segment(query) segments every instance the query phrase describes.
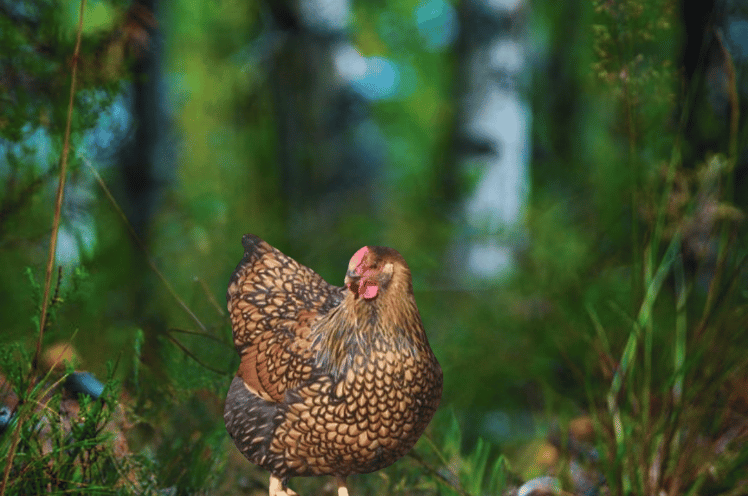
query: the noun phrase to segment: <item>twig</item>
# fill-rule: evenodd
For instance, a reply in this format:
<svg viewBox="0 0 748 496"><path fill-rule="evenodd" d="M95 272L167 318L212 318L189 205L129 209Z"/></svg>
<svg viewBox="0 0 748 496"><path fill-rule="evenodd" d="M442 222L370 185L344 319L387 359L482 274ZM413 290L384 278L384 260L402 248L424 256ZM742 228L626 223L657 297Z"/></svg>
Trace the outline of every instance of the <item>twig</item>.
<svg viewBox="0 0 748 496"><path fill-rule="evenodd" d="M468 492L460 485L455 485L450 479L445 476L423 459L417 454L411 451L408 456L412 458L424 467L431 475L436 477L449 487L457 492L462 496L473 496ZM454 472L449 471L454 475Z"/></svg>
<svg viewBox="0 0 748 496"><path fill-rule="evenodd" d="M81 41L83 18L86 0L82 0L80 8L79 21L74 52L72 62L69 101L60 167L58 186L56 195L55 208L46 271L38 340L33 363L36 364L40 354L43 335L47 319L46 315L51 284L52 273L55 259L57 239L59 228L66 176L66 172L69 152L72 116L74 103L76 80Z"/></svg>
<svg viewBox="0 0 748 496"><path fill-rule="evenodd" d="M226 374L226 371L216 369L206 364L190 351L168 332L165 334L168 339L178 347L188 356L201 366L215 373L222 375Z"/></svg>
<svg viewBox="0 0 748 496"><path fill-rule="evenodd" d="M234 346L210 334L207 334L200 332L190 330L175 328L168 328L166 332L174 332L179 333L199 336L204 338L209 339L232 349L234 348Z"/></svg>
<svg viewBox="0 0 748 496"><path fill-rule="evenodd" d="M117 213L120 216L138 247L142 250L145 255L147 264L162 282L171 296L175 299L178 304L199 327L203 331L207 333L207 329L199 319L179 296L165 277L155 264L147 248L135 231L128 219L111 193L106 184L96 170L87 159L83 158L83 161L92 173Z"/></svg>
<svg viewBox="0 0 748 496"><path fill-rule="evenodd" d="M224 318L226 315L225 309L221 307L208 287L204 280L198 277L195 277L195 281L199 284L209 302L214 308L220 317Z"/></svg>
<svg viewBox="0 0 748 496"><path fill-rule="evenodd" d="M70 134L75 92L77 69L80 51L83 21L86 0L81 0L78 26L77 30L75 47L72 62L69 102L60 167L58 187L56 196L55 209L46 270L44 290L41 310L39 330L36 349L29 373L34 374L41 351L44 331L47 321L48 300L51 287L51 281L55 258L57 238L59 228L66 176L66 172L70 143ZM0 496L4 496L10 472L19 440L21 428L24 421L25 413L29 408L20 408L18 417L7 459L0 488ZM33 381L29 380L27 395L31 392Z"/></svg>

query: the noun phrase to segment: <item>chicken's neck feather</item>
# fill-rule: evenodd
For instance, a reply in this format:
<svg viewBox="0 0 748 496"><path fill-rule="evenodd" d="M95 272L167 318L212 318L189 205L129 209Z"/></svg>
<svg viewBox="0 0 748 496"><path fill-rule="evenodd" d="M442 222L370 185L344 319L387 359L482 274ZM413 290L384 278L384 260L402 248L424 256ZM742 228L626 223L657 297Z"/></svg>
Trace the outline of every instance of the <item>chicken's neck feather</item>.
<svg viewBox="0 0 748 496"><path fill-rule="evenodd" d="M313 346L317 351L317 364L320 369L335 378L343 377L359 355L369 357L377 347L383 347L413 356L417 355L426 339L419 313L412 295L405 292L397 294L391 293L387 296L374 301L366 301L349 293L341 303L321 318L313 328Z"/></svg>

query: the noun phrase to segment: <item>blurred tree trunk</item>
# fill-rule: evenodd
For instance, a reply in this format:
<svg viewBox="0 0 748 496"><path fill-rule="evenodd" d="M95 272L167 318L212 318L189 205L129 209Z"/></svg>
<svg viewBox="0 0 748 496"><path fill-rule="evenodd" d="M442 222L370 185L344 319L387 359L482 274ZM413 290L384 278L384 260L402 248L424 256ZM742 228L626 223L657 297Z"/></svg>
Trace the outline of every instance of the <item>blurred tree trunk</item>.
<svg viewBox="0 0 748 496"><path fill-rule="evenodd" d="M467 278L491 279L513 270L516 252L525 242L524 218L530 189L529 180L531 113L528 100L525 95L529 81L529 72L526 62L527 45L525 22L527 5L520 0L497 2L486 0L466 0L460 4L459 78L463 85L458 121L457 169L464 176L477 179L476 185L465 201L463 213L465 231L460 233L456 248L464 265L457 272Z"/></svg>
<svg viewBox="0 0 748 496"><path fill-rule="evenodd" d="M125 198L125 211L138 237L147 249L151 248L151 230L153 217L160 203L163 190L172 176L173 160L169 138L168 100L163 85L162 65L163 55L163 39L162 26L159 22L161 4L155 0L137 0L131 7L128 14L128 28L132 30L131 47L134 62L132 67L133 79L133 104L132 108L135 124L135 135L128 148L124 149L121 164ZM132 314L135 318L135 323L145 331L146 341L143 360L158 377L164 379L162 341L159 337L165 332L166 327L156 309L159 299L155 297L159 283L149 266L146 255L136 249L132 276L127 280L133 285L129 288L132 301Z"/></svg>
<svg viewBox="0 0 748 496"><path fill-rule="evenodd" d="M334 250L335 246L320 246L321 242L333 243L337 236L339 224L347 215L370 214L376 203L372 189L383 163L384 145L369 115L369 107L365 99L351 90L341 75L342 54L355 51L347 40L347 30L350 14L350 0L321 0L273 1L266 1L276 30L280 32L282 41L274 52L270 73L279 131L279 155L283 186L288 208L287 215L289 239L299 246L307 246L310 242L317 247Z"/></svg>
<svg viewBox="0 0 748 496"><path fill-rule="evenodd" d="M167 107L162 75L163 37L157 19L158 2L154 0L137 0L129 10L128 28L138 33L133 38L131 49L135 59L132 69L133 77L133 112L136 124L134 140L123 156L122 166L128 218L141 239L147 243L148 231L152 217L157 207L162 190L170 178L173 165L173 154L169 152Z"/></svg>

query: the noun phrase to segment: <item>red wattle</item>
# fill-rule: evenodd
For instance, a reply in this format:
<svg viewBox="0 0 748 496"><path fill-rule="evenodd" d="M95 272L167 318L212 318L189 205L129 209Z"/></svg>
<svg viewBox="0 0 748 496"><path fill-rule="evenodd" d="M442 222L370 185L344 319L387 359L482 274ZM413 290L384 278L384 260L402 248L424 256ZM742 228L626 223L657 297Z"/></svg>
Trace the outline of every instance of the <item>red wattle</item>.
<svg viewBox="0 0 748 496"><path fill-rule="evenodd" d="M365 299L372 299L377 295L378 291L378 287L375 283L368 281L363 281L359 286L358 291L360 296Z"/></svg>

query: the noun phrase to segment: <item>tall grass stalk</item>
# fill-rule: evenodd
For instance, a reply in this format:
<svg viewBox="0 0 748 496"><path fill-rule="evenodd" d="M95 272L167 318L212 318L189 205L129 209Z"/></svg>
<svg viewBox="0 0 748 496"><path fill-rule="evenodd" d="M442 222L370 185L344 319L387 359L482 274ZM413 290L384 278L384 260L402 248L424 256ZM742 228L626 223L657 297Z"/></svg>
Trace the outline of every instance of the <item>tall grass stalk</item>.
<svg viewBox="0 0 748 496"><path fill-rule="evenodd" d="M29 374L33 374L39 359L47 318L50 291L56 251L57 238L59 229L64 191L70 143L71 126L76 88L76 80L81 41L86 0L81 0L75 46L71 67L71 75L70 92L63 146L60 164L59 178L53 220L45 277L44 289L39 320L39 329L35 353ZM0 485L0 496L4 496L13 462L20 437L22 425L31 412L31 404L24 404L19 408L17 422L13 434L11 445ZM33 382L29 377L27 396L31 394Z"/></svg>

